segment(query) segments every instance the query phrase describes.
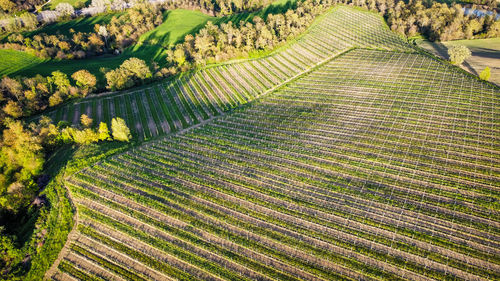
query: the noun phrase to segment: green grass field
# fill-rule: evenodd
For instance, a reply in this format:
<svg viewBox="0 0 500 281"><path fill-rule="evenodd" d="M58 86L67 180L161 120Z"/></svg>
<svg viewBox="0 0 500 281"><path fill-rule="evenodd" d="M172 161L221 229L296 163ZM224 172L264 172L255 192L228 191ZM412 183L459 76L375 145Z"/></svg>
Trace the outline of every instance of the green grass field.
<svg viewBox="0 0 500 281"><path fill-rule="evenodd" d="M142 35L138 41L137 47L132 48L132 51L141 47L142 44L146 44L158 46L159 45L166 46L175 44L183 40L186 35L190 33L194 33L200 29L210 20L214 21L217 19L200 12L191 11L191 10L178 9L178 10L169 11L165 12L165 19L163 23L154 29Z"/></svg>
<svg viewBox="0 0 500 281"><path fill-rule="evenodd" d="M13 76L20 75L30 77L37 74L48 75L53 71L60 70L70 75L80 69L87 67L95 74L99 74L99 67L95 66L96 62L89 60L82 65L82 60L70 60L66 61L52 60L45 60L24 52L4 49L0 49L0 59L4 62L0 66L0 76L6 75ZM44 33L51 35L62 34L70 37L70 28L78 32L90 32L94 30L94 24L105 24L110 22L112 17L121 13L113 13L92 17L86 17L64 22L56 23L49 25L31 32L22 32L25 37L33 36L37 34ZM118 66L123 60L110 65ZM5 42L7 34L0 39Z"/></svg>
<svg viewBox="0 0 500 281"><path fill-rule="evenodd" d="M208 16L198 11L179 9L165 12L164 23L153 30L142 35L139 40L139 43L126 49L123 53L117 56L113 55L108 55L80 60L51 60L38 64L27 64L23 67L20 63L13 75L32 76L37 74L48 75L54 71L59 70L69 75L81 69L86 69L95 75L104 83L103 75L100 71L101 67L116 68L127 59L131 57L137 57L148 62L154 61L162 67L166 62L166 54L165 49L161 46L169 46L183 40L187 34L194 34L205 25L208 20L212 21L216 24L231 21L235 23L242 21L246 21L257 15L263 17L270 13L276 13L285 11L294 5L295 1L285 0L278 0L264 9L251 13L243 13L219 18ZM113 14L99 16L88 18L84 18L47 26L30 34L34 34L44 32L50 34L61 32L68 34L70 28L80 31L92 31L95 24L100 23L106 23L110 21Z"/></svg>
<svg viewBox="0 0 500 281"><path fill-rule="evenodd" d="M462 67L469 72L475 75L479 75L483 71L485 67L490 67L491 71L491 76L489 81L500 86L500 38L491 38L487 39L460 40L444 42L432 42L425 40L421 40L417 41L418 45L430 52L445 59L448 59L447 51L451 46L460 45L466 46L472 51L472 56L464 62Z"/></svg>
<svg viewBox="0 0 500 281"><path fill-rule="evenodd" d="M26 38L37 34L44 33L51 35L62 34L67 36L71 36L70 29L72 29L76 32L93 32L95 24L108 24L111 20L113 16L118 16L123 13L111 13L90 17L83 17L76 19L68 21L60 22L51 24L31 32L24 32L23 34Z"/></svg>
<svg viewBox="0 0 500 281"><path fill-rule="evenodd" d="M68 3L75 7L87 7L91 2L91 0L50 0L50 4L47 5L49 5L51 9L55 9L58 4L61 3Z"/></svg>
<svg viewBox="0 0 500 281"><path fill-rule="evenodd" d="M39 65L44 60L36 56L31 55L25 52L12 50L0 49L0 77L3 77L5 75L10 75L19 71L23 69L30 68Z"/></svg>
<svg viewBox="0 0 500 281"><path fill-rule="evenodd" d="M150 32L143 35L140 40L144 44L138 44L128 48L121 54L117 56L113 55L108 55L80 60L53 60L47 61L35 66L31 65L15 73L24 76L32 76L36 74L49 75L52 71L59 70L69 75L80 69L86 69L103 80L103 76L99 69L104 66L111 69L117 67L127 59L131 57L137 57L148 62L155 61L161 65L166 63L166 56L165 49L161 46L175 44L178 40L183 39L185 35L195 32L209 20L212 18L200 12L188 10L174 10L166 13L165 22L157 28ZM88 18L84 23L86 29L96 23ZM100 17L99 21L110 18L110 15ZM73 23L66 23L67 27L73 26ZM155 43L152 39L156 39Z"/></svg>

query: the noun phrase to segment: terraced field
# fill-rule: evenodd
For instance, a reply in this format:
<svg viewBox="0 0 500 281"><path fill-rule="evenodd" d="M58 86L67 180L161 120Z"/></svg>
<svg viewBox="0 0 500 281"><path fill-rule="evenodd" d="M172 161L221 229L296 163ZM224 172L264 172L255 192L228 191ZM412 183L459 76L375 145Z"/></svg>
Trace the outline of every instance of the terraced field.
<svg viewBox="0 0 500 281"><path fill-rule="evenodd" d="M306 34L291 44L265 58L221 65L201 70L173 81L160 84L141 90L84 99L76 103L58 108L47 114L56 122L62 120L78 123L80 115L85 113L98 122L110 122L113 117L121 117L126 120L134 136L140 140L144 140L192 126L252 100L261 94L331 57L350 48L357 47L377 48L407 51L412 51L405 43L387 29L384 22L378 15L346 7L337 7L313 25ZM358 24L364 23L363 28Z"/></svg>
<svg viewBox="0 0 500 281"><path fill-rule="evenodd" d="M199 127L152 142L81 171L68 181L79 215L77 231L56 273L52 277L56 280L77 279L138 280L202 279L219 280L321 280L354 279L418 280L437 279L493 280L500 278L499 175L500 154L499 129L499 93L492 88L423 55L379 50L355 49L339 56L274 92Z"/></svg>

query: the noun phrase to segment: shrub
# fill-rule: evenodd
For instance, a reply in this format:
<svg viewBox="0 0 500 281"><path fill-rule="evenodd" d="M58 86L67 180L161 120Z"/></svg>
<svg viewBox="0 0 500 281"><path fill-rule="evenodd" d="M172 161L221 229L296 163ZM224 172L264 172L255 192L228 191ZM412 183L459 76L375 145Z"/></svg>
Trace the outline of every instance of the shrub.
<svg viewBox="0 0 500 281"><path fill-rule="evenodd" d="M490 68L488 67L486 67L480 74L479 76L481 80L488 81L490 79L491 73Z"/></svg>

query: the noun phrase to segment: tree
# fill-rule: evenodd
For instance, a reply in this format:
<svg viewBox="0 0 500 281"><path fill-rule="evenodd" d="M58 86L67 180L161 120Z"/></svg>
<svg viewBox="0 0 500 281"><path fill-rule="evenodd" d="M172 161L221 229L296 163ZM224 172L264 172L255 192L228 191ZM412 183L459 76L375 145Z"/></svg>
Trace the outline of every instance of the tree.
<svg viewBox="0 0 500 281"><path fill-rule="evenodd" d="M92 126L93 120L93 119L88 117L86 114L82 114L80 119L82 126L86 128L90 128Z"/></svg>
<svg viewBox="0 0 500 281"><path fill-rule="evenodd" d="M66 74L60 71L55 71L50 74L53 75L47 78L49 82L49 83L54 84L61 93L66 94L67 94L70 86L70 82Z"/></svg>
<svg viewBox="0 0 500 281"><path fill-rule="evenodd" d="M449 56L451 62L456 65L461 65L465 60L471 56L471 52L466 46L460 45L459 45L451 47L448 51Z"/></svg>
<svg viewBox="0 0 500 281"><path fill-rule="evenodd" d="M16 4L8 0L0 0L0 9L8 13L10 13L16 10Z"/></svg>
<svg viewBox="0 0 500 281"><path fill-rule="evenodd" d="M107 87L112 90L118 90L130 87L152 77L152 74L150 69L144 61L137 58L130 58L123 63L120 67L114 70L109 71L105 75L108 85Z"/></svg>
<svg viewBox="0 0 500 281"><path fill-rule="evenodd" d="M96 77L88 71L86 70L80 70L74 73L73 73L71 77L76 81L76 85L82 89L84 93L84 95L86 95L95 88L97 81Z"/></svg>
<svg viewBox="0 0 500 281"><path fill-rule="evenodd" d="M64 18L69 17L71 17L74 13L74 8L71 4L62 2L57 5L55 9L59 14L59 16Z"/></svg>
<svg viewBox="0 0 500 281"><path fill-rule="evenodd" d="M130 73L133 77L138 79L140 80L144 80L152 77L152 73L151 73L150 69L144 60L139 59L133 57L123 62L121 66L119 67Z"/></svg>
<svg viewBox="0 0 500 281"><path fill-rule="evenodd" d="M113 138L118 141L126 141L126 142L130 141L131 137L130 131L124 120L121 118L117 117L112 119L112 123L111 125Z"/></svg>
<svg viewBox="0 0 500 281"><path fill-rule="evenodd" d="M99 140L104 140L102 141L111 140L111 138L107 124L103 122L100 122L98 129Z"/></svg>
<svg viewBox="0 0 500 281"><path fill-rule="evenodd" d="M490 68L488 67L486 67L480 74L479 76L481 80L488 81L490 79L491 73Z"/></svg>
<svg viewBox="0 0 500 281"><path fill-rule="evenodd" d="M110 5L110 1L108 0L92 0L91 3L90 7L106 7Z"/></svg>
<svg viewBox="0 0 500 281"><path fill-rule="evenodd" d="M3 132L3 140L0 147L0 203L2 207L16 212L21 207L26 206L37 190L39 186L35 183L34 177L38 176L42 170L44 162L44 157L43 148L41 144L41 139L28 130L25 130L21 121L17 121L7 120L6 128Z"/></svg>
<svg viewBox="0 0 500 281"><path fill-rule="evenodd" d="M23 115L23 112L21 106L16 102L12 100L11 100L4 106L3 111L10 116L17 119Z"/></svg>
<svg viewBox="0 0 500 281"><path fill-rule="evenodd" d="M98 34L104 38L105 40L106 46L107 46L108 30L107 32L106 26L102 25L99 25L98 32Z"/></svg>
<svg viewBox="0 0 500 281"><path fill-rule="evenodd" d="M56 147L60 142L60 132L58 126L54 125L49 117L45 116L42 116L37 124L31 122L30 126L37 136L40 137L42 144L45 149L51 149Z"/></svg>
<svg viewBox="0 0 500 281"><path fill-rule="evenodd" d="M5 76L0 83L0 89L16 97L18 101L21 97L23 88L21 83L14 79Z"/></svg>
<svg viewBox="0 0 500 281"><path fill-rule="evenodd" d="M133 87L134 83L132 79L131 80L127 72L120 68L118 68L114 70L111 70L105 74L105 75L107 82L107 88L113 90L117 90L124 89L129 87Z"/></svg>
<svg viewBox="0 0 500 281"><path fill-rule="evenodd" d="M176 48L173 54L174 60L177 64L179 66L181 66L185 63L186 59L185 53L183 47L183 45L179 44Z"/></svg>
<svg viewBox="0 0 500 281"><path fill-rule="evenodd" d="M49 106L52 107L57 105L63 102L64 101L59 92L57 92L55 93L49 97Z"/></svg>
<svg viewBox="0 0 500 281"><path fill-rule="evenodd" d="M98 141L99 139L98 133L93 130L89 128L87 128L82 130L78 130L76 129L72 130L72 136L75 143L81 145L87 145Z"/></svg>

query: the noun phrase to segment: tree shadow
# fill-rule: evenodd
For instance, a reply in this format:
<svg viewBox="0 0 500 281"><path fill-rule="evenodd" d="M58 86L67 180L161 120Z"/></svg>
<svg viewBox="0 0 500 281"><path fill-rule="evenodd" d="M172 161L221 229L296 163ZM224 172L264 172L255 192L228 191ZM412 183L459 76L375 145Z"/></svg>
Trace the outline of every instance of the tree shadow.
<svg viewBox="0 0 500 281"><path fill-rule="evenodd" d="M435 54L437 54L441 57L446 60L449 60L448 49L443 43L439 42L435 41L437 42L432 42L429 44L433 49Z"/></svg>
<svg viewBox="0 0 500 281"><path fill-rule="evenodd" d="M497 50L487 48L479 47L480 48L474 47L476 48L472 48L472 55L484 58L500 59L500 52Z"/></svg>
<svg viewBox="0 0 500 281"><path fill-rule="evenodd" d="M463 67L465 68L471 73L477 76L480 75L477 72L472 66L469 62L465 61L462 64Z"/></svg>

